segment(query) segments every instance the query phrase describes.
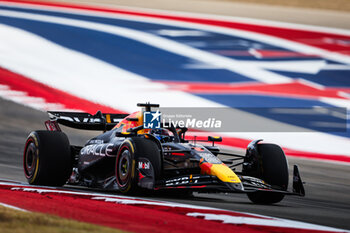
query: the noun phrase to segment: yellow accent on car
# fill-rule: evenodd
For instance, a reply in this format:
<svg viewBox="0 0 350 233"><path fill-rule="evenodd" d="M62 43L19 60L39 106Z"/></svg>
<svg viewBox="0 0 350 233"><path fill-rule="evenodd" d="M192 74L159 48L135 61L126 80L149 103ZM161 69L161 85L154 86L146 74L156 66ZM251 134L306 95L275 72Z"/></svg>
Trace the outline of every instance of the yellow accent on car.
<svg viewBox="0 0 350 233"><path fill-rule="evenodd" d="M135 165L136 163L134 158L132 161L132 166L131 171L132 169L131 173L131 177L134 178L135 174L134 175L135 171Z"/></svg>
<svg viewBox="0 0 350 233"><path fill-rule="evenodd" d="M212 165L210 168L211 175L213 175L220 179L220 180L224 182L235 183L240 183L241 181L237 175L227 166L224 164L212 164Z"/></svg>
<svg viewBox="0 0 350 233"><path fill-rule="evenodd" d="M129 135L131 133L129 132L121 132L121 134Z"/></svg>
<svg viewBox="0 0 350 233"><path fill-rule="evenodd" d="M29 183L33 183L35 180L36 179L39 167L39 155L37 151L36 161L36 165L35 169L34 174L30 181L32 181Z"/></svg>
<svg viewBox="0 0 350 233"><path fill-rule="evenodd" d="M106 114L106 119L107 123L111 123L111 119L110 114Z"/></svg>
<svg viewBox="0 0 350 233"><path fill-rule="evenodd" d="M129 140L125 140L125 142L126 142L130 145L132 152L132 153L136 153L135 152L132 142Z"/></svg>

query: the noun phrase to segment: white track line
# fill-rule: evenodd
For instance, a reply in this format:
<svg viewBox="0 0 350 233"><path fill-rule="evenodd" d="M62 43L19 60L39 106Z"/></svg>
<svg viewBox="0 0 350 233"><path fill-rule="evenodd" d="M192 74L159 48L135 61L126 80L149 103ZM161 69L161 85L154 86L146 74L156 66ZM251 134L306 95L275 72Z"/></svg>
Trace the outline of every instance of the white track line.
<svg viewBox="0 0 350 233"><path fill-rule="evenodd" d="M244 217L236 216L215 214L199 213L193 212L195 213L188 213L187 216L198 217L202 217L206 220L217 221L221 221L226 224L237 224L242 225L240 224L253 225L261 226L278 227L300 229L314 230L321 231L344 232L350 232L346 230L329 227L313 224L306 223L298 221L289 220L277 218L264 219L260 219L248 217Z"/></svg>
<svg viewBox="0 0 350 233"><path fill-rule="evenodd" d="M2 206L16 210L25 212L29 212L26 210L12 205L10 205L3 203L0 202L0 206Z"/></svg>

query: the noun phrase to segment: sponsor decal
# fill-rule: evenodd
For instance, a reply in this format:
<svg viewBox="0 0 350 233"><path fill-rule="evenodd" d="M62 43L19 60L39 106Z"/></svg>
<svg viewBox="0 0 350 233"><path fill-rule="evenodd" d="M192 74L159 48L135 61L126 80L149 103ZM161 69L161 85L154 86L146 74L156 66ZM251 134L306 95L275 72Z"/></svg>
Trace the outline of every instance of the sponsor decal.
<svg viewBox="0 0 350 233"><path fill-rule="evenodd" d="M113 157L116 156L112 154L114 146L114 144L110 143L108 144L99 144L89 145L81 149L80 154L82 155L86 155L103 156Z"/></svg>
<svg viewBox="0 0 350 233"><path fill-rule="evenodd" d="M141 157L141 158L138 159L137 166L139 174L139 181L138 183L139 187L150 189L154 189L155 185L155 176L154 171L152 165L152 163L146 158Z"/></svg>
<svg viewBox="0 0 350 233"><path fill-rule="evenodd" d="M47 120L49 121L45 121L45 125L47 129L47 130L52 131L61 131L60 127L58 125L57 121L55 121Z"/></svg>
<svg viewBox="0 0 350 233"><path fill-rule="evenodd" d="M246 185L252 185L256 187L265 188L272 188L269 185L265 184L263 180L258 179L254 177L249 177L245 176L243 182Z"/></svg>
<svg viewBox="0 0 350 233"><path fill-rule="evenodd" d="M56 116L55 114L55 117L59 119L68 121L72 122L81 123L102 123L102 119L101 118L87 117L81 117L63 116ZM112 118L110 115L109 117L109 122L107 123L118 123L123 119L117 118Z"/></svg>
<svg viewBox="0 0 350 233"><path fill-rule="evenodd" d="M103 140L95 139L91 139L93 140L89 140L88 143L89 144L102 144L105 142Z"/></svg>
<svg viewBox="0 0 350 233"><path fill-rule="evenodd" d="M140 161L139 163L138 161L138 168L141 169L148 169L146 170L150 169L150 162L144 162Z"/></svg>
<svg viewBox="0 0 350 233"><path fill-rule="evenodd" d="M187 176L173 179L165 181L166 184L164 185L169 186L183 185L188 184L194 184L198 183L198 179L201 178L198 176L192 177L192 175L188 176Z"/></svg>
<svg viewBox="0 0 350 233"><path fill-rule="evenodd" d="M213 164L220 164L223 162L219 160L216 156L209 152L203 151L205 152L198 152L197 150L197 154L202 157L205 161L210 163Z"/></svg>

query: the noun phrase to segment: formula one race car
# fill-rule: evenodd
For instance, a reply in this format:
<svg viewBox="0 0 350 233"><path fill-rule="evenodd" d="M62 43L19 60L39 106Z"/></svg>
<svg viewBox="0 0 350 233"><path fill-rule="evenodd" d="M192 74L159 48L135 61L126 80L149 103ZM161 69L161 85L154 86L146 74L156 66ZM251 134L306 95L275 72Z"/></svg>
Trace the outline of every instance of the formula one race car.
<svg viewBox="0 0 350 233"><path fill-rule="evenodd" d="M138 105L144 109L130 115L122 114L102 114L99 110L95 116L87 113L67 112L48 112L51 119L45 122L47 131L33 131L27 138L24 151L24 173L29 183L35 185L61 186L67 184L114 190L129 194L141 193L147 190L169 190L189 193L194 192L225 192L246 193L251 201L255 203L276 203L281 201L286 194L305 196L303 185L296 165L294 165L293 192L287 191L289 177L287 160L282 149L278 145L261 143L257 140L250 143L247 148L245 156L222 152L214 143L222 141L221 137L209 136L207 142L200 146L197 140L187 141L185 135L187 128L161 124L159 128L151 129L144 125L144 112L151 112L151 108L159 107L159 105L147 103ZM61 131L59 124L78 129L93 130L101 130L105 132L90 140L83 146L74 146L70 144L66 134ZM243 167L240 171L234 170L239 166ZM219 156L223 156L227 158L220 160Z"/></svg>

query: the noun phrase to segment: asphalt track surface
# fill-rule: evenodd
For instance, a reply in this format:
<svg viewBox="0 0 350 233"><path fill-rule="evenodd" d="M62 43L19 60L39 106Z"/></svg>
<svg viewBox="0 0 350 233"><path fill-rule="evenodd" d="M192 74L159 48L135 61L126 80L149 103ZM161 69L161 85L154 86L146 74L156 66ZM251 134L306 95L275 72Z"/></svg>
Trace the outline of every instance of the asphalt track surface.
<svg viewBox="0 0 350 233"><path fill-rule="evenodd" d="M195 194L193 198L189 198L185 199L176 197L170 197L165 195L154 197L146 197L156 199L225 209L260 214L329 226L346 229L350 230L349 218L350 214L350 165L334 164L309 160L302 160L289 157L289 165L299 164L301 174L304 181L306 190L306 197L303 198L291 196L286 197L281 203L274 205L256 205L251 203L245 195L232 194L228 195L224 194ZM22 166L22 155L24 143L27 136L32 130L45 128L43 123L47 118L46 113L28 108L6 100L0 99L0 130L1 134L0 143L0 179L7 179L25 182ZM99 132L93 132L81 131L64 128L63 130L68 134L71 144L82 144L89 138L97 134Z"/></svg>

